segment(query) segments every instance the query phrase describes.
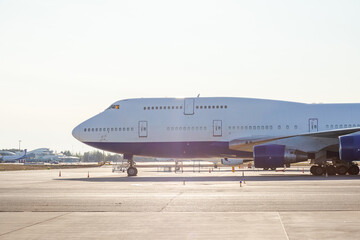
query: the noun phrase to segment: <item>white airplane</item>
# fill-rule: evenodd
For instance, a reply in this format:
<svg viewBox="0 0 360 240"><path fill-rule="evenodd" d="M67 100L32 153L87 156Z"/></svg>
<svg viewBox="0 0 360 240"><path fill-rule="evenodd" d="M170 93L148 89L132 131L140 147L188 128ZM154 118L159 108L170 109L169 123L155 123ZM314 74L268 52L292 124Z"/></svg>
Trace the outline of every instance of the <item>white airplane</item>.
<svg viewBox="0 0 360 240"><path fill-rule="evenodd" d="M130 99L117 101L104 111L75 127L72 133L75 138L88 145L107 151L124 154L130 165L127 171L129 176L137 176L137 170L133 165L133 155L163 158L226 158L253 159L256 168L276 168L292 163L311 160L314 165L310 169L313 175L322 175L326 172L330 175L359 174L359 168L355 162L360 159L360 104L307 104L282 101L244 98L220 98L192 98L178 99L174 98Z"/></svg>
<svg viewBox="0 0 360 240"><path fill-rule="evenodd" d="M221 160L221 164L227 166L238 166L244 163L247 160L242 159L226 158L222 158Z"/></svg>
<svg viewBox="0 0 360 240"><path fill-rule="evenodd" d="M4 162L12 162L19 161L26 158L27 156L27 149L25 149L24 152L18 152L15 154L11 154L7 155L2 158Z"/></svg>

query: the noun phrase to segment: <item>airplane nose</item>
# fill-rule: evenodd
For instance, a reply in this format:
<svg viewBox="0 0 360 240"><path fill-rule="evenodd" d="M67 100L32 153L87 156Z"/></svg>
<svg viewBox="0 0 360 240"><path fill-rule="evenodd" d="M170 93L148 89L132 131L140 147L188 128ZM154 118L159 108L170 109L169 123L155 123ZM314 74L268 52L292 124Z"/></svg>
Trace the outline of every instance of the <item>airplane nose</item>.
<svg viewBox="0 0 360 240"><path fill-rule="evenodd" d="M80 138L80 131L81 133L80 129L80 125L79 125L75 127L72 132L73 137L80 141L81 141Z"/></svg>

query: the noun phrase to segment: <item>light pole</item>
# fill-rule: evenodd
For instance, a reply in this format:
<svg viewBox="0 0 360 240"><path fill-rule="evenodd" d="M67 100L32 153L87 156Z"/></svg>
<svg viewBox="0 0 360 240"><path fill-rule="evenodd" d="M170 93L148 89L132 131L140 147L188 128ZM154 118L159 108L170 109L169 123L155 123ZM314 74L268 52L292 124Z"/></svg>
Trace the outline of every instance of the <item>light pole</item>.
<svg viewBox="0 0 360 240"><path fill-rule="evenodd" d="M21 150L20 146L21 142L21 140L19 140L19 152Z"/></svg>

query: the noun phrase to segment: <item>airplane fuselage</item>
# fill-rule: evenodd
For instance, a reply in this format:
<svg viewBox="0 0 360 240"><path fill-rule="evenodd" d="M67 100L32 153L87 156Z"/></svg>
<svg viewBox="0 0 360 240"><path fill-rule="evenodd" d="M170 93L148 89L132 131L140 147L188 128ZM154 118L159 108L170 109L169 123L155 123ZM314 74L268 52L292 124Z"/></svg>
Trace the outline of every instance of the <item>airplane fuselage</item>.
<svg viewBox="0 0 360 240"><path fill-rule="evenodd" d="M252 158L252 151L237 151L229 149L229 142L238 138L274 137L347 128L360 127L360 104L307 104L291 102L259 99L235 98L193 98L179 99L173 98L135 99L121 100L116 102L103 112L82 123L73 130L73 135L79 140L88 145L107 151L129 155L136 155L169 158L237 157L242 158Z"/></svg>

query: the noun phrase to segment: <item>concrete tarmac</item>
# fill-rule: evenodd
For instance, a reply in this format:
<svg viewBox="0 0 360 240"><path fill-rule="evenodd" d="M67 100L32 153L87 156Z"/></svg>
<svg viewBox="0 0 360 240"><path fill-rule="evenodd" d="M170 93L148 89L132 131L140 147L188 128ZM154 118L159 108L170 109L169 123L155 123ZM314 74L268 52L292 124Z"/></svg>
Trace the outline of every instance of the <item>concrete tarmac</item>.
<svg viewBox="0 0 360 240"><path fill-rule="evenodd" d="M61 178L58 170L19 171L13 172L0 172L0 239L161 239L349 239L358 239L360 232L360 176L337 176L321 177L311 176L307 168L302 173L302 168L291 168L283 172L248 170L232 172L230 168L223 168L209 173L208 168L203 168L200 173L186 168L184 173L164 172L157 172L157 168L139 169L138 177L127 177L125 173L113 173L109 167L98 168L61 170Z"/></svg>

